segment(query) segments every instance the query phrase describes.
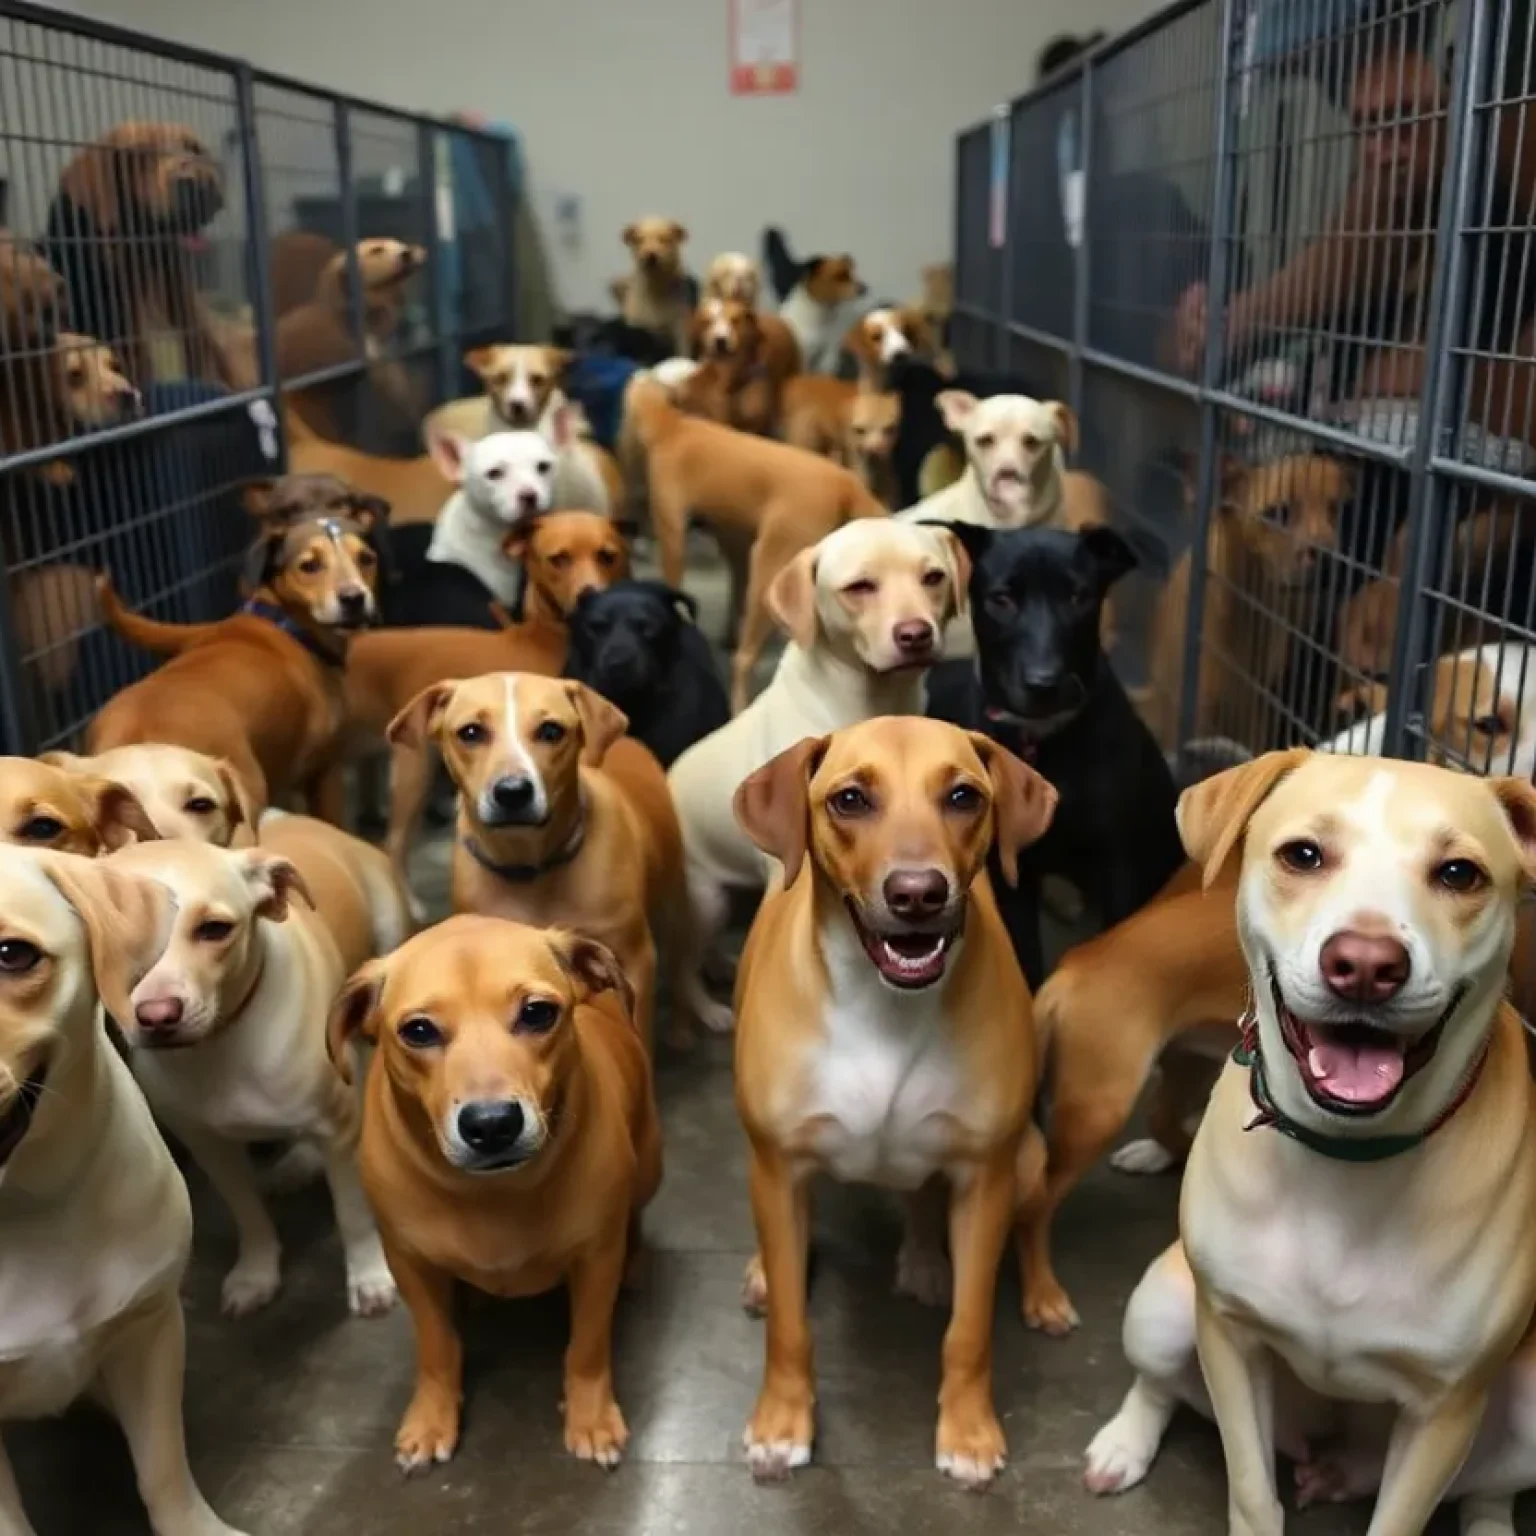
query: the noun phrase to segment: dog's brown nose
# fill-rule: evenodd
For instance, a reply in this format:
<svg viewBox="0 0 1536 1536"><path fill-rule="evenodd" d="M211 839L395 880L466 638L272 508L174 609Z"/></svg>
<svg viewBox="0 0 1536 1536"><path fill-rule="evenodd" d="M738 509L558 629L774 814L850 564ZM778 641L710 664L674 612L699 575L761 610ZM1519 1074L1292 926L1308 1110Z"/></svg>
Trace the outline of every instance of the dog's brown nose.
<svg viewBox="0 0 1536 1536"><path fill-rule="evenodd" d="M883 893L888 907L892 914L905 919L914 920L933 917L943 910L949 898L949 884L945 875L937 869L895 870L887 876L883 885Z"/></svg>
<svg viewBox="0 0 1536 1536"><path fill-rule="evenodd" d="M180 1024L184 1014L184 1005L179 998L171 997L147 1001L138 1005L135 1010L135 1018L139 1025L149 1031L173 1028Z"/></svg>
<svg viewBox="0 0 1536 1536"><path fill-rule="evenodd" d="M1320 966L1325 982L1335 994L1350 1001L1378 1003L1387 1001L1401 991L1410 976L1411 962L1409 952L1400 941L1386 936L1371 935L1345 930L1335 934L1324 943L1320 955Z"/></svg>
<svg viewBox="0 0 1536 1536"><path fill-rule="evenodd" d="M935 637L934 626L925 620L902 621L894 627L893 636L897 649L904 655L919 656L926 654L933 649Z"/></svg>

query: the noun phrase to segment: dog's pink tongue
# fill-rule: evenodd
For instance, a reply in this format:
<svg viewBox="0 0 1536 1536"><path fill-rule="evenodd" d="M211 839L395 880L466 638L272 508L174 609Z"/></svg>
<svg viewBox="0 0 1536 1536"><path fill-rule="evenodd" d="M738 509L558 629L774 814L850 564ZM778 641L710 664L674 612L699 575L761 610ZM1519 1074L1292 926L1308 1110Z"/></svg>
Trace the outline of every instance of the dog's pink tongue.
<svg viewBox="0 0 1536 1536"><path fill-rule="evenodd" d="M1346 1103L1369 1104L1381 1101L1394 1092L1404 1077L1405 1063L1403 1054L1389 1042L1368 1044L1317 1039L1308 1053L1308 1067L1316 1083L1332 1097Z"/></svg>

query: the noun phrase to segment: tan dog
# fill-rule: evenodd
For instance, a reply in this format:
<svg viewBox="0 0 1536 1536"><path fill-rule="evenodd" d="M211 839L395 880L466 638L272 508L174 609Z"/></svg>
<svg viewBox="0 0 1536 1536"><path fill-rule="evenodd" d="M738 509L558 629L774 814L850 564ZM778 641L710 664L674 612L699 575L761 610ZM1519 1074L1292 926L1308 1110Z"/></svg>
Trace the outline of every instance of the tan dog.
<svg viewBox="0 0 1536 1536"><path fill-rule="evenodd" d="M1140 1374L1122 1410L1090 1447L1086 1479L1095 1491L1112 1492L1141 1480L1180 1399L1211 1410L1223 1437L1232 1530L1275 1536L1283 1529L1274 1452L1294 1455L1299 1500L1354 1498L1378 1488L1372 1531L1423 1533L1441 1498L1471 1496L1462 1529L1511 1532L1510 1495L1536 1482L1536 1446L1519 1405L1535 1379L1530 1327L1536 1299L1536 1109L1520 1023L1503 998L1520 894L1536 875L1536 792L1526 780L1476 778L1427 765L1290 752L1271 754L1198 785L1180 801L1180 831L1208 881L1239 858L1238 927L1254 996L1241 1050L1223 1070L1191 1154L1181 1202L1181 1243L1155 1263L1130 1303L1125 1344ZM1344 1433L1326 1452L1317 1445L1333 1426Z"/></svg>
<svg viewBox="0 0 1536 1536"><path fill-rule="evenodd" d="M646 216L625 227L621 235L633 258L632 272L612 283L612 293L620 308L623 321L631 326L670 336L676 353L685 351L687 323L691 307L688 284L682 261L682 247L688 236L687 229L673 219Z"/></svg>
<svg viewBox="0 0 1536 1536"><path fill-rule="evenodd" d="M456 489L455 482L445 475L430 452L408 459L377 456L325 439L308 427L291 405L283 404L283 422L291 472L298 474L321 474L335 477L353 487L361 495L377 498L389 507L392 526L433 523Z"/></svg>
<svg viewBox="0 0 1536 1536"><path fill-rule="evenodd" d="M1019 853L1049 827L1057 796L1043 779L988 739L936 721L881 719L798 744L753 774L736 793L736 813L756 845L783 865L783 889L767 897L754 922L737 977L736 1099L751 1146L751 1190L761 1258L748 1275L748 1302L767 1299L766 1375L745 1439L754 1477L779 1479L811 1459L814 1388L806 1307L810 1180L817 1173L899 1189L915 1199L930 1179L948 1180L955 1300L944 1347L935 1458L939 1469L971 1488L987 1485L1005 1463L1006 1443L991 1400L991 1343L997 1270L1015 1207L1021 1154L1036 1084L1029 995L984 871L994 838L1011 879Z"/></svg>
<svg viewBox="0 0 1536 1536"><path fill-rule="evenodd" d="M900 496L892 461L900 428L902 410L900 395L860 393L853 398L842 449L842 460L884 506L893 510Z"/></svg>
<svg viewBox="0 0 1536 1536"><path fill-rule="evenodd" d="M510 670L556 676L564 668L568 638L566 617L584 591L602 589L630 574L629 550L619 526L595 513L556 511L509 535L508 556L522 561L527 578L524 621L491 631L448 626L384 630L360 637L349 652L345 683L348 755L354 758L382 749L390 722L423 690L441 681ZM430 786L430 762L417 752L394 753L387 846L399 879L406 884L405 862Z"/></svg>
<svg viewBox="0 0 1536 1536"><path fill-rule="evenodd" d="M345 1254L348 1309L360 1317L378 1314L393 1305L395 1291L357 1177L354 1160L360 1117L359 1096L344 1087L327 1058L325 1016L345 977L339 953L323 922L308 907L308 892L292 862L261 849L227 850L182 840L139 843L109 856L113 867L151 878L170 889L176 909L169 942L114 1016L133 1048L134 1072L158 1118L184 1143L230 1209L238 1234L239 1256L223 1280L222 1303L226 1314L239 1317L266 1305L279 1290L281 1247L245 1149L252 1142L292 1139L315 1149L323 1160Z"/></svg>
<svg viewBox="0 0 1536 1536"><path fill-rule="evenodd" d="M259 845L266 851L288 859L295 865L347 968L351 969L398 946L412 930L409 900L384 852L326 822L274 809L262 811L252 803L230 765L179 746L149 743L122 747L90 759L61 752L46 754L46 760L76 776L112 775L143 809L149 826L143 835L206 842L218 847Z"/></svg>
<svg viewBox="0 0 1536 1536"><path fill-rule="evenodd" d="M1352 472L1338 460L1299 454L1255 466L1227 467L1220 510L1210 521L1203 630L1204 654L1194 726L1195 736L1222 734L1256 747L1274 738L1264 706L1255 699L1255 689L1276 690L1284 673L1293 630L1312 635L1327 619L1317 576L1319 559L1336 548L1340 510L1353 494ZM1163 589L1154 621L1149 725L1163 746L1172 748L1178 727L1190 569L1187 552Z"/></svg>
<svg viewBox="0 0 1536 1536"><path fill-rule="evenodd" d="M714 531L738 571L748 550L739 644L732 662L732 703L738 711L747 703L753 669L772 626L766 595L775 577L799 553L852 519L883 516L885 510L849 472L792 448L687 416L671 404L660 384L641 378L629 385L626 410L635 421L648 465L650 515L658 546L664 581L677 588L683 585L688 517L697 515Z"/></svg>
<svg viewBox="0 0 1536 1536"><path fill-rule="evenodd" d="M289 509L316 487L301 476L280 482L276 501L262 504L262 530L246 569L254 596L244 609L226 620L204 625L163 624L124 609L105 576L99 585L104 619L127 642L172 657L164 666L111 698L91 723L86 739L90 753L145 741L171 742L229 760L254 802L263 805L302 789L324 819L340 822L342 812L338 754L342 712L342 672L350 637L376 614L377 558L369 540L376 513L341 487L335 510L288 519Z"/></svg>
<svg viewBox="0 0 1536 1536"><path fill-rule="evenodd" d="M339 1063L356 1034L378 1042L368 1078L360 1166L393 1272L415 1324L416 1388L395 1440L397 1464L408 1474L450 1460L460 1439L464 1350L452 1316L455 1279L497 1296L526 1296L564 1284L570 1291L571 1330L564 1377L565 1446L573 1455L609 1468L618 1463L629 1434L613 1392L611 1358L613 1315L626 1264L638 1251L639 1216L661 1181L661 1141L647 1054L628 1012L634 994L613 956L592 939L475 916L458 915L354 975L332 1010L329 1038Z"/></svg>
<svg viewBox="0 0 1536 1536"><path fill-rule="evenodd" d="M755 310L760 296L761 278L757 264L751 257L741 253L732 252L719 254L712 259L706 269L701 289L701 299L715 299L737 302Z"/></svg>
<svg viewBox="0 0 1536 1536"><path fill-rule="evenodd" d="M636 994L635 1014L648 1050L653 1038L658 938L666 940L675 965L683 961L691 927L682 866L681 835L663 769L644 745L624 735L628 721L615 707L579 682L503 672L429 687L390 725L390 741L403 751L425 752L429 743L438 748L460 794L452 873L453 908L543 925L568 925L599 940L615 953Z"/></svg>
<svg viewBox="0 0 1536 1536"><path fill-rule="evenodd" d="M100 1007L122 1018L133 983L155 962L171 920L171 902L164 888L98 862L4 848L0 853L0 975L0 1299L0 1420L55 1417L88 1391L115 1416L125 1433L150 1521L159 1536L238 1536L209 1509L187 1465L182 1410L185 1331L179 1291L192 1242L192 1212L185 1184L128 1068L100 1025ZM0 1525L10 1533L31 1533L8 1461L0 1449Z"/></svg>
<svg viewBox="0 0 1536 1536"><path fill-rule="evenodd" d="M689 355L700 360L700 367L671 393L678 406L740 430L772 436L779 427L783 389L799 368L798 345L789 329L777 316L761 313L741 301L706 297L693 314L689 328Z"/></svg>
<svg viewBox="0 0 1536 1536"><path fill-rule="evenodd" d="M81 764L82 772L57 763L58 753L42 759L0 757L0 843L94 857L138 839L159 836L144 806L129 786L104 771L99 764Z"/></svg>
<svg viewBox="0 0 1536 1536"><path fill-rule="evenodd" d="M963 548L950 532L872 519L849 524L795 558L775 581L766 600L790 640L768 687L727 724L686 750L672 765L668 778L683 830L688 886L694 913L696 955L683 992L691 1012L719 1032L731 1029L731 1010L708 997L697 967L726 924L732 890L759 890L768 882L766 864L733 815L732 796L748 775L804 737L824 735L875 716L922 713L924 669L939 657L937 642L944 626L964 605L970 567Z"/></svg>

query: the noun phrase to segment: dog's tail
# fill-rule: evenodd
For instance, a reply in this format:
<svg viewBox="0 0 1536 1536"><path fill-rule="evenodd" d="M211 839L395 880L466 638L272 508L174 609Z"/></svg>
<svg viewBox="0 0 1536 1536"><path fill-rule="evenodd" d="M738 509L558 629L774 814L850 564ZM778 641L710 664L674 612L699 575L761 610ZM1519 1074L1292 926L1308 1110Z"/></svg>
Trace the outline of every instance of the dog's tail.
<svg viewBox="0 0 1536 1536"><path fill-rule="evenodd" d="M106 575L99 575L96 584L98 602L103 620L107 627L129 644L156 654L171 656L177 655L208 637L217 626L213 623L187 625L162 622L150 619L126 607L116 593L110 577Z"/></svg>
<svg viewBox="0 0 1536 1536"><path fill-rule="evenodd" d="M801 278L801 265L792 255L782 232L776 226L769 226L764 231L762 239L763 264L767 269L771 285L781 304L798 284Z"/></svg>

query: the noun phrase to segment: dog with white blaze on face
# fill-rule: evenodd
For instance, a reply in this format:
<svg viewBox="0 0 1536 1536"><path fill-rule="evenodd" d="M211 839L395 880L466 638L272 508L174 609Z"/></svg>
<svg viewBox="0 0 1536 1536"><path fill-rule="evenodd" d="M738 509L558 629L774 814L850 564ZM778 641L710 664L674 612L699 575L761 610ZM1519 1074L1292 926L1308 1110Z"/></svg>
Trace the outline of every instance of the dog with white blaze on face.
<svg viewBox="0 0 1536 1536"><path fill-rule="evenodd" d="M1191 1153L1181 1198L1180 1241L1154 1262L1129 1302L1123 1340L1138 1377L1121 1409L1090 1446L1084 1480L1095 1493L1121 1492L1144 1478L1178 1403L1213 1415L1223 1437L1233 1536L1280 1536L1284 1522L1274 1469L1277 1448L1294 1461L1297 1503L1376 1496L1369 1536L1420 1536L1442 1498L1460 1499L1463 1534L1512 1536L1511 1498L1536 1484L1536 1118L1521 1022L1504 996L1520 897L1536 874L1536 791L1526 779L1477 777L1423 764L1295 752L1270 754L1197 785L1182 797L1178 821L1187 850L1212 882L1228 859L1241 859L1235 907L1253 997L1240 1044L1221 1075Z"/></svg>

